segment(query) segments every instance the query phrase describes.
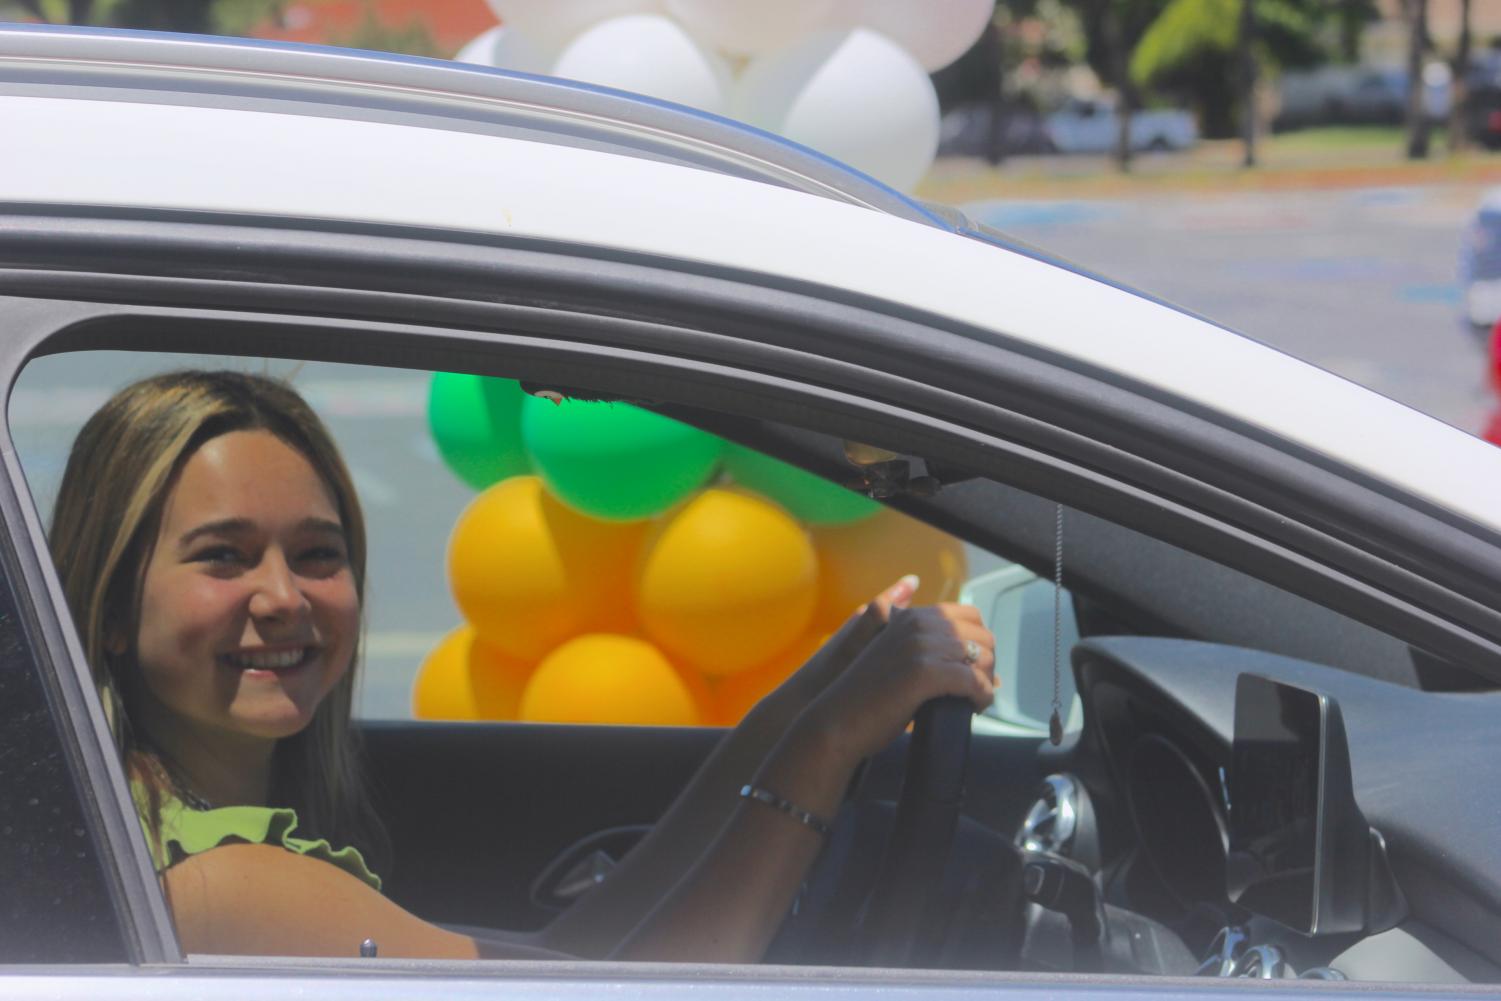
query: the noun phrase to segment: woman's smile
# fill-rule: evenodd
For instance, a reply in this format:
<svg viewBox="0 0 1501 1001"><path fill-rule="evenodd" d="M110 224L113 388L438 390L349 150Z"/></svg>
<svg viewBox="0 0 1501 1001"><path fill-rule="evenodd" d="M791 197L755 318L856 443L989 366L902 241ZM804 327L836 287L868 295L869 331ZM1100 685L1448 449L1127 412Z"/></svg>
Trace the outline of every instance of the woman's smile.
<svg viewBox="0 0 1501 1001"><path fill-rule="evenodd" d="M309 665L317 654L317 648L309 645L300 645L292 647L264 648L234 651L219 655L221 663L230 668L239 670L253 676L259 675L274 676Z"/></svg>

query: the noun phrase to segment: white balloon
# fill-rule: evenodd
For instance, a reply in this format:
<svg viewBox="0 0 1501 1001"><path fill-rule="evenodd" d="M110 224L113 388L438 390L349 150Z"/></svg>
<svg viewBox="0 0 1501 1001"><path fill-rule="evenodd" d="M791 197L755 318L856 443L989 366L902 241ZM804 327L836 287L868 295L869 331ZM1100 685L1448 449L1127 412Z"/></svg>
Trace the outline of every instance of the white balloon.
<svg viewBox="0 0 1501 1001"><path fill-rule="evenodd" d="M467 43L451 58L455 61L491 66L495 66L494 55L495 45L506 30L498 25L483 32Z"/></svg>
<svg viewBox="0 0 1501 1001"><path fill-rule="evenodd" d="M922 67L903 48L881 34L863 29L821 32L778 52L752 60L743 72L732 96L731 115L840 159L899 190L910 191L931 165L938 147L939 109L936 92Z"/></svg>
<svg viewBox="0 0 1501 1001"><path fill-rule="evenodd" d="M805 35L832 25L840 10L850 5L853 0L665 0L666 10L698 38L713 46L733 55L756 55L789 45Z"/></svg>
<svg viewBox="0 0 1501 1001"><path fill-rule="evenodd" d="M932 72L951 64L977 41L994 12L995 0L861 0L856 23L887 35L908 50L926 71Z"/></svg>
<svg viewBox="0 0 1501 1001"><path fill-rule="evenodd" d="M539 74L549 73L558 56L559 46L548 39L539 39L515 29L504 29L494 47L492 54L495 66L520 72Z"/></svg>
<svg viewBox="0 0 1501 1001"><path fill-rule="evenodd" d="M705 49L670 18L653 14L637 14L606 20L583 32L562 51L551 71L553 75L634 92L720 114L726 114L731 75L724 58Z"/></svg>
<svg viewBox="0 0 1501 1001"><path fill-rule="evenodd" d="M660 5L658 0L488 0L489 5L503 25L519 29L545 47L560 49L585 29L605 19L633 13L656 10Z"/></svg>
<svg viewBox="0 0 1501 1001"><path fill-rule="evenodd" d="M482 33L468 43L454 56L454 60L536 74L548 73L556 59L557 51L539 44L515 29L497 26Z"/></svg>

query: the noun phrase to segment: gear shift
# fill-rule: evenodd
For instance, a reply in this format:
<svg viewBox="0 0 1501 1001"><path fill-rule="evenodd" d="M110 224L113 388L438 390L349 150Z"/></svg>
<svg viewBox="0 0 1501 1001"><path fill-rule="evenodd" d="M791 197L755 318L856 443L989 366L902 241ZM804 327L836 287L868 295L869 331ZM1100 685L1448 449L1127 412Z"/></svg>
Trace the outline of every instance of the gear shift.
<svg viewBox="0 0 1501 1001"><path fill-rule="evenodd" d="M1026 851L1023 855L1022 880L1023 892L1029 900L1046 909L1060 913L1068 920L1072 934L1076 969L1082 972L1100 972L1102 968L1102 943L1105 931L1103 907L1100 891L1088 869L1077 862L1052 854Z"/></svg>

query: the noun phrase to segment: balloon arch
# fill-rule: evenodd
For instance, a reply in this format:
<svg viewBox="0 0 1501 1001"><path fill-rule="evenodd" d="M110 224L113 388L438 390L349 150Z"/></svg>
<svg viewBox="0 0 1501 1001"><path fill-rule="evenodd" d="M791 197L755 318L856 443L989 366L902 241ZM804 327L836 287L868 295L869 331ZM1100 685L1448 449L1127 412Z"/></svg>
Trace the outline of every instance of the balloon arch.
<svg viewBox="0 0 1501 1001"><path fill-rule="evenodd" d="M860 604L907 572L922 577L921 602L953 600L966 573L963 548L947 535L805 471L645 409L618 403L549 400L528 395L512 380L438 373L430 385L428 421L440 454L454 475L479 492L454 525L446 555L450 586L465 621L428 655L414 684L413 711L418 718L652 724L732 724L802 663Z"/></svg>
<svg viewBox="0 0 1501 1001"><path fill-rule="evenodd" d="M994 0L596 0L489 0L501 24L473 39L455 59L525 72L552 75L633 92L745 121L839 159L898 189L909 192L932 164L939 140L939 104L928 74L954 61L976 41L993 14Z"/></svg>

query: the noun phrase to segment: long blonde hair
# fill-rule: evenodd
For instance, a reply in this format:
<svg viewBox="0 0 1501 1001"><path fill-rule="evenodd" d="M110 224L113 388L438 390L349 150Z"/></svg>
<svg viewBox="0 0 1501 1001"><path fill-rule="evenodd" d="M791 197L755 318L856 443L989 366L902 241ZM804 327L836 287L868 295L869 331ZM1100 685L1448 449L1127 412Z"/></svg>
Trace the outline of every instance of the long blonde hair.
<svg viewBox="0 0 1501 1001"><path fill-rule="evenodd" d="M134 653L145 567L156 540L166 499L186 462L206 441L236 430L265 430L305 456L333 494L344 531L355 588L363 607L366 554L365 525L351 477L326 428L305 401L287 385L272 379L238 372L189 370L150 377L123 388L89 418L73 443L53 513L49 544L96 683L127 765L139 776L143 755L152 754L148 736L132 729L143 680ZM272 805L296 808L303 830L338 844L357 844L373 863L387 855L384 834L366 793L351 718L359 646L350 666L301 732L278 742L273 764Z"/></svg>

